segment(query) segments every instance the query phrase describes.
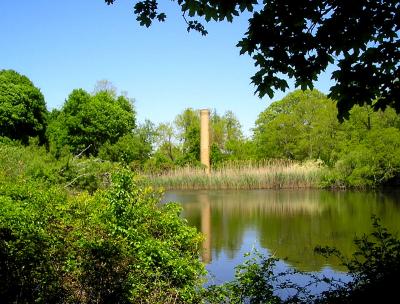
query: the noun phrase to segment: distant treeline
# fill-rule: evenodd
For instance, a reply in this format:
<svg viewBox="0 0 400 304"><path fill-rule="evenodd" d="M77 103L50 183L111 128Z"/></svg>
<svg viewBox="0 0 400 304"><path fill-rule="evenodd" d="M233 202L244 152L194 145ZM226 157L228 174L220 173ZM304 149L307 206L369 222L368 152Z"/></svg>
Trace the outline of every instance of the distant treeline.
<svg viewBox="0 0 400 304"><path fill-rule="evenodd" d="M71 92L60 109L47 111L44 97L28 78L11 70L1 70L0 75L0 136L4 137L3 142L9 139L28 145L36 138L39 145L43 145L50 154L57 159L76 156L95 157L101 160L119 164L154 175L164 174L182 167L200 167L200 123L199 112L191 108L184 109L173 121L157 125L147 120L142 124L137 123L134 101L125 94L119 95L115 87L108 81L99 81L91 93L78 88ZM330 172L321 177L319 185L329 187L373 187L398 182L400 170L400 116L391 108L381 111L375 111L368 105L355 106L343 122L338 122L336 103L317 90L298 91L291 93L281 100L273 103L264 111L260 113L251 137L245 137L239 121L231 110L222 115L213 110L210 117L211 145L211 163L214 168L221 168L227 163L261 163L270 159L281 159L301 162L316 161Z"/></svg>

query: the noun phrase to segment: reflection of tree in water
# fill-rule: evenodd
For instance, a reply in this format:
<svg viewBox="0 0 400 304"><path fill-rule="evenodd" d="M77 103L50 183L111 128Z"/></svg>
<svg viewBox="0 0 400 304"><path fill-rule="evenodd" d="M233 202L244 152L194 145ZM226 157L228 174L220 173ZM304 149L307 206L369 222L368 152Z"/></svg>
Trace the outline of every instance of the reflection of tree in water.
<svg viewBox="0 0 400 304"><path fill-rule="evenodd" d="M393 230L400 230L400 202L397 197L375 192L338 192L313 190L293 191L255 190L257 191L212 191L182 192L182 196L178 195L177 200L183 202L184 214L188 221L211 236L203 246L207 247L212 246L212 250L217 258L222 251L231 258L235 256L241 245L246 231L250 229L256 231L262 247L267 248L279 258L287 258L287 262L303 270L319 270L326 264L326 260L314 254L313 249L317 244L336 246L345 254L349 254L354 251L352 240L356 234L360 235L370 231L371 225L370 217L372 213L383 219L382 224ZM328 263L338 269L337 261L331 259Z"/></svg>

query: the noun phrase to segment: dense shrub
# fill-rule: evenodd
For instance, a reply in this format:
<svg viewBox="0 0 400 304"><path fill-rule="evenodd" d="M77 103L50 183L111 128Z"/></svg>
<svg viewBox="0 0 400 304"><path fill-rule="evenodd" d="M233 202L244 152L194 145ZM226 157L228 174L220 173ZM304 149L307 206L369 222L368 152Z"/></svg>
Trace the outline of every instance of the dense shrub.
<svg viewBox="0 0 400 304"><path fill-rule="evenodd" d="M167 156L165 154L156 152L152 157L145 162L143 167L143 171L150 174L155 175L163 174L163 173L171 171L176 168L176 166L174 162Z"/></svg>
<svg viewBox="0 0 400 304"><path fill-rule="evenodd" d="M6 140L0 143L0 180L10 182L16 183L24 181L33 181L40 182L46 185L59 185L66 188L79 191L86 190L93 192L98 189L107 187L110 182L110 174L119 168L117 164L95 158L76 157L67 152L57 158L52 154L47 152L45 147L36 145L32 141L29 146L23 146L15 141Z"/></svg>
<svg viewBox="0 0 400 304"><path fill-rule="evenodd" d="M198 257L202 237L179 216L180 208L174 204L159 205L160 193L154 191L150 188L138 188L134 176L124 171L114 174L112 186L107 190L98 191L93 195L83 193L71 197L60 187L46 187L31 181L26 184L0 182L0 298L3 302L46 303L127 303L147 302L168 303L190 303L198 301L198 289L204 269Z"/></svg>

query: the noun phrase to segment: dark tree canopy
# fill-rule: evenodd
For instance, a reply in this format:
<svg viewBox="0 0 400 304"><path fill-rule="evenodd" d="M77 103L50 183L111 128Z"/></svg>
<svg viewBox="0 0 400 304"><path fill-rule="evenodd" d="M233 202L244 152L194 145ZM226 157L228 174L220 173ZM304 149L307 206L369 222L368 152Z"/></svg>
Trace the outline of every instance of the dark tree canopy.
<svg viewBox="0 0 400 304"><path fill-rule="evenodd" d="M253 13L249 21L248 31L238 45L241 54L249 54L254 60L258 70L252 78L252 82L256 87L256 93L261 97L267 95L273 97L275 89L286 91L288 87L287 78L294 79L296 87L300 86L303 90L313 87L313 83L322 72L331 64L335 64L337 68L331 75L336 84L331 87L329 98L336 99L340 117L345 116L354 104L372 104L377 109L390 105L400 112L400 38L400 0L394 0L281 0L266 0L262 1L250 0L176 0L184 16L202 18L206 21L232 21L234 17L246 11ZM158 1L153 0L135 1L134 11L141 25L150 26L154 19L164 22L166 15L158 9ZM188 30L195 29L204 35L208 32L197 19L187 20ZM104 0L109 5L117 0Z"/></svg>
<svg viewBox="0 0 400 304"><path fill-rule="evenodd" d="M44 98L39 89L35 87L31 81L26 77L12 70L0 70L0 136L5 136L13 139L20 140L27 145L29 138L38 136L42 144L45 140L47 110Z"/></svg>

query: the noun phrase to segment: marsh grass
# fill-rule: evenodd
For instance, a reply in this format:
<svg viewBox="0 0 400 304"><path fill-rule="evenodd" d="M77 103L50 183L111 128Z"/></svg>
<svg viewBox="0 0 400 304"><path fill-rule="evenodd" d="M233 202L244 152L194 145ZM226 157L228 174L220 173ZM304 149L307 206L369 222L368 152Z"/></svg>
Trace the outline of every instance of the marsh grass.
<svg viewBox="0 0 400 304"><path fill-rule="evenodd" d="M324 171L322 164L318 162L308 162L302 163L284 160L271 160L260 162L232 162L213 168L208 176L203 168L195 167L189 167L177 168L161 174L147 174L149 183L156 187L161 187L167 190L177 189L187 190L210 189L287 189L310 188L318 187Z"/></svg>

